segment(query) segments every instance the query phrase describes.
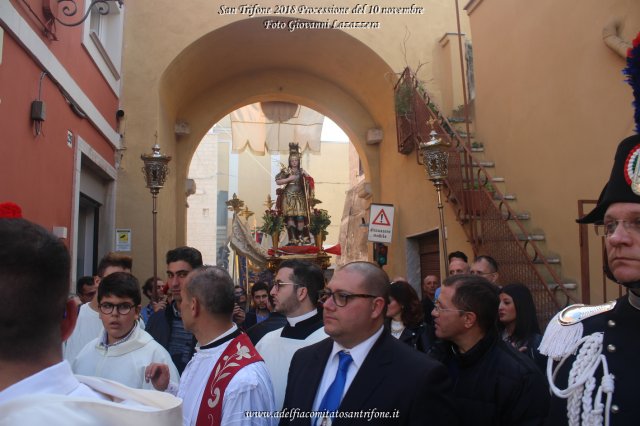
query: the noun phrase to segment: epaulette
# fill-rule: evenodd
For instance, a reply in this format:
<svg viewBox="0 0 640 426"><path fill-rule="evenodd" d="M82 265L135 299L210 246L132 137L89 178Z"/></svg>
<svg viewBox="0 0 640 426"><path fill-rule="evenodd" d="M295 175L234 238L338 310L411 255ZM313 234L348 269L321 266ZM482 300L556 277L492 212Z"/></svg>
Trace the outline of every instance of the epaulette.
<svg viewBox="0 0 640 426"><path fill-rule="evenodd" d="M612 310L616 306L616 301L611 301L603 304L591 306L582 304L577 304L569 306L560 311L552 318L547 327L539 348L539 352L555 360L559 360L575 350L575 345L583 336L583 327L581 322L586 319Z"/></svg>

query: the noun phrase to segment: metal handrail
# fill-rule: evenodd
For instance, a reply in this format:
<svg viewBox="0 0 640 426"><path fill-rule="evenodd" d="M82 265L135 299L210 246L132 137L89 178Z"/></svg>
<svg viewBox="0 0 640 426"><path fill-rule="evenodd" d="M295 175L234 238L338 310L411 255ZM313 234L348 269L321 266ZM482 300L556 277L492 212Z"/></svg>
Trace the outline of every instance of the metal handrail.
<svg viewBox="0 0 640 426"><path fill-rule="evenodd" d="M533 294L541 324L545 325L551 317L560 308L554 293L538 268L544 269L558 285L556 289L562 291L567 300L577 301L568 292L558 274L548 262L543 254L512 208L506 203L504 194L492 185L491 192L488 187L492 181L490 172L476 160L468 143L464 143L462 138L437 106L409 68L405 68L395 88L396 97L400 90L412 89L411 104L412 108L410 119L416 120L410 127L414 133L412 138L400 134L400 125L398 125L399 138L402 137L405 145L412 140L415 146L434 130L442 137L447 138L452 145L449 158L449 176L445 181L447 186L449 203L454 209L458 222L462 224L466 234L476 254L488 253L498 261L503 282L521 282L529 287ZM512 222L525 241L520 240L508 222ZM404 146L403 154L408 154L411 150ZM533 261L541 261L537 266Z"/></svg>

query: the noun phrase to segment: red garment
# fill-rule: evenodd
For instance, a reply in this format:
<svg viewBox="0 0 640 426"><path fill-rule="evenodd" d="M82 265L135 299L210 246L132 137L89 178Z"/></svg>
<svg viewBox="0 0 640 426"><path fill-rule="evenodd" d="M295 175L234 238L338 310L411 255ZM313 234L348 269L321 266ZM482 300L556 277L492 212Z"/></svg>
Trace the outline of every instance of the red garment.
<svg viewBox="0 0 640 426"><path fill-rule="evenodd" d="M197 426L211 425L219 425L221 424L224 393L231 380L242 368L255 362L263 361L248 337L245 333L242 333L230 342L216 363L207 382L200 406L196 423Z"/></svg>

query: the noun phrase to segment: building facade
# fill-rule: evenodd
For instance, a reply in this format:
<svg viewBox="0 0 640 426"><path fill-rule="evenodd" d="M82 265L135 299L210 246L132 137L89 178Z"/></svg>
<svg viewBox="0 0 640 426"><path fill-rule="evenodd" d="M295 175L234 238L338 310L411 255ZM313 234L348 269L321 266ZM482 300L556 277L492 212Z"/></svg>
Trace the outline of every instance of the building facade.
<svg viewBox="0 0 640 426"><path fill-rule="evenodd" d="M78 2L74 16L64 16L62 6L56 2L44 0L0 1L0 127L2 134L0 145L0 200L15 202L22 206L25 217L41 224L64 239L73 254L73 276L91 275L100 256L114 247L115 210L119 155L121 148L119 103L121 86L121 53L124 10L121 4L112 2L108 11L87 10L88 3ZM77 23L87 12L89 18L75 27L66 26L62 23Z"/></svg>

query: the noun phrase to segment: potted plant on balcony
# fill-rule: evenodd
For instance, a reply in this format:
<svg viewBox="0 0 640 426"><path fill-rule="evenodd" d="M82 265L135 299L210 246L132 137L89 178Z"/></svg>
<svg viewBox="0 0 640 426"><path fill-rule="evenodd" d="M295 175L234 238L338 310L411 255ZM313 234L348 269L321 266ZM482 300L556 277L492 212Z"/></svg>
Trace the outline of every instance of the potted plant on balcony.
<svg viewBox="0 0 640 426"><path fill-rule="evenodd" d="M403 73L401 79L395 87L394 98L396 117L396 128L398 136L398 151L403 154L407 155L412 152L417 145L416 139L418 126L416 122L416 107L418 102L426 102L425 96L426 92L424 88L423 83L418 80L416 74L407 68Z"/></svg>
<svg viewBox="0 0 640 426"><path fill-rule="evenodd" d="M280 233L284 228L284 218L282 214L279 210L270 209L266 210L262 217L263 223L259 230L264 233L270 235L272 238L272 243L274 251L278 249L278 245L280 237Z"/></svg>
<svg viewBox="0 0 640 426"><path fill-rule="evenodd" d="M310 216L309 229L310 233L314 236L317 249L318 247L318 251L322 251L322 244L328 234L327 230L326 230L331 223L330 216L327 210L321 209L313 209Z"/></svg>

